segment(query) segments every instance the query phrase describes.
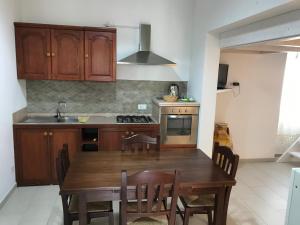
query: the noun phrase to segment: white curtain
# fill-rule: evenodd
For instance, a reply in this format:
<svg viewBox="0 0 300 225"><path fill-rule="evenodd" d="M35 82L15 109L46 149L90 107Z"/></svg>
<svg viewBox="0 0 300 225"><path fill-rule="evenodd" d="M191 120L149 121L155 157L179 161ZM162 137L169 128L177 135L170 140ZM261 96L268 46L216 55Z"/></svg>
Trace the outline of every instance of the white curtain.
<svg viewBox="0 0 300 225"><path fill-rule="evenodd" d="M280 109L280 115L279 119L278 132L281 135L295 135L300 134L300 53L288 53L287 58L283 84Z"/></svg>

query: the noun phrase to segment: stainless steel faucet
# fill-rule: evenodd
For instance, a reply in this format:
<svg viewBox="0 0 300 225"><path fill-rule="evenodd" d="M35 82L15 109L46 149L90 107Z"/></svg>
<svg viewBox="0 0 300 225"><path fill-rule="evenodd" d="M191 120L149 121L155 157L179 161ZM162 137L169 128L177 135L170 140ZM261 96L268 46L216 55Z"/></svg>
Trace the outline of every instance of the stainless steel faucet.
<svg viewBox="0 0 300 225"><path fill-rule="evenodd" d="M62 113L66 113L67 103L63 101L59 101L57 107L57 112L56 116L58 121L62 121L66 118L62 115Z"/></svg>

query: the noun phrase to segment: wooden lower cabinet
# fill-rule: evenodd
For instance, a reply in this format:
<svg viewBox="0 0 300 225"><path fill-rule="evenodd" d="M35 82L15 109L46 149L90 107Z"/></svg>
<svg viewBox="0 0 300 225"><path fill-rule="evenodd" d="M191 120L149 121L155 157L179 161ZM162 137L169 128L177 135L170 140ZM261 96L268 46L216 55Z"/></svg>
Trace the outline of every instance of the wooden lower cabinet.
<svg viewBox="0 0 300 225"><path fill-rule="evenodd" d="M143 134L154 137L158 136L160 131L158 124L146 125L118 125L114 124L110 125L102 125L82 126L80 125L72 126L54 125L56 126L46 125L14 125L15 153L16 177L18 186L39 185L57 184L56 173L56 168L55 163L58 152L64 144L68 144L68 147L71 164L76 152L81 151L82 143L85 141L83 135L83 130L90 129L96 129L98 133L98 141L94 143L99 146L98 151L121 151L122 147L122 141L123 137L135 134Z"/></svg>
<svg viewBox="0 0 300 225"><path fill-rule="evenodd" d="M120 151L122 148L122 139L126 136L128 136L136 134L142 134L150 136L155 137L160 134L159 133L159 127L152 127L146 128L141 126L137 127L133 127L124 125L123 127L111 128L106 128L100 129L100 140L99 138L100 146L100 151Z"/></svg>
<svg viewBox="0 0 300 225"><path fill-rule="evenodd" d="M122 149L122 138L125 137L126 133L126 131L114 130L101 130L100 133L100 140L99 138L100 144L100 151L117 151Z"/></svg>
<svg viewBox="0 0 300 225"><path fill-rule="evenodd" d="M16 175L18 186L33 185L40 185L55 184L57 183L56 179L55 160L57 156L58 150L62 148L63 144L68 144L69 148L70 158L72 161L72 158L79 147L78 140L79 142L79 129L55 129L33 128L23 128L21 129L15 129L15 149Z"/></svg>
<svg viewBox="0 0 300 225"><path fill-rule="evenodd" d="M16 170L16 176L18 185L38 185L49 184L51 179L50 162L50 152L48 146L48 140L47 131L44 129L33 129L24 129L18 130L15 134L16 144L15 148Z"/></svg>

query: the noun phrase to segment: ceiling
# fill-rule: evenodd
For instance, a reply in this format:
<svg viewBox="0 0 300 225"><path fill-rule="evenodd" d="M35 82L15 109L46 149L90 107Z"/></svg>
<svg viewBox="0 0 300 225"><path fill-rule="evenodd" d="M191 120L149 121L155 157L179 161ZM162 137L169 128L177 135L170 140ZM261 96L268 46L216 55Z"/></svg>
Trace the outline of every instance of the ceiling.
<svg viewBox="0 0 300 225"><path fill-rule="evenodd" d="M262 54L279 53L296 52L300 52L300 37L294 37L292 38L269 41L252 44L227 48L222 49L222 53L224 53L228 52L233 53Z"/></svg>

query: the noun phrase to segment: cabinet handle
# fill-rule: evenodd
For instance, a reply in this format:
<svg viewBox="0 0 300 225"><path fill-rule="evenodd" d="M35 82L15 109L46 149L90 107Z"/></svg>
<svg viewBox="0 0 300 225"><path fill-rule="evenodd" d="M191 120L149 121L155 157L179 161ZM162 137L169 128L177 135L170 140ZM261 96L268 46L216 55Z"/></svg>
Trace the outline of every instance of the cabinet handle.
<svg viewBox="0 0 300 225"><path fill-rule="evenodd" d="M87 54L85 54L85 58L88 58L90 56Z"/></svg>
<svg viewBox="0 0 300 225"><path fill-rule="evenodd" d="M55 57L56 54L54 53L50 54L53 56L51 57Z"/></svg>
<svg viewBox="0 0 300 225"><path fill-rule="evenodd" d="M52 56L51 55L50 52L47 52L46 55L48 57Z"/></svg>
<svg viewBox="0 0 300 225"><path fill-rule="evenodd" d="M50 131L49 136L52 136L54 134L51 132Z"/></svg>
<svg viewBox="0 0 300 225"><path fill-rule="evenodd" d="M46 132L44 132L44 136L47 136L49 134Z"/></svg>

